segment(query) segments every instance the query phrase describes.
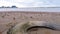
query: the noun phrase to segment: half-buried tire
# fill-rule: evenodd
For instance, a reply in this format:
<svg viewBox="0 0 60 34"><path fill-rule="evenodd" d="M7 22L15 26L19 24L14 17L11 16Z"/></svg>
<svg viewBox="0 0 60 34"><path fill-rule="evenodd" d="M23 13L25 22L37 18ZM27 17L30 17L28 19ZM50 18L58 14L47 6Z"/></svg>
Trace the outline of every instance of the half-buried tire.
<svg viewBox="0 0 60 34"><path fill-rule="evenodd" d="M21 23L16 25L8 30L7 34L28 34L28 31L34 28L35 28L35 30L38 28L44 28L54 30L56 29L54 27L50 27L50 25L45 24L48 22L42 21L28 21L30 22Z"/></svg>

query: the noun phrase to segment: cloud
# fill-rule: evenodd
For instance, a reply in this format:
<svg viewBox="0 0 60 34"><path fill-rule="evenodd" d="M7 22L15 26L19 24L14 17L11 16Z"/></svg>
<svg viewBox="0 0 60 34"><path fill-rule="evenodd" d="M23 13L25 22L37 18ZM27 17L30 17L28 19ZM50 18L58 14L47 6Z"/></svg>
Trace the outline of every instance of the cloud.
<svg viewBox="0 0 60 34"><path fill-rule="evenodd" d="M51 1L45 0L2 0L4 1L0 0L0 6L10 6L15 5L19 7L54 7L58 5L54 4L54 2L51 3Z"/></svg>
<svg viewBox="0 0 60 34"><path fill-rule="evenodd" d="M14 5L12 3L4 1L2 1L4 2L0 1L0 6L9 6Z"/></svg>
<svg viewBox="0 0 60 34"><path fill-rule="evenodd" d="M5 1L0 0L0 6L9 6L16 5L18 7L27 7L21 4L15 3L16 2L9 1L3 0Z"/></svg>

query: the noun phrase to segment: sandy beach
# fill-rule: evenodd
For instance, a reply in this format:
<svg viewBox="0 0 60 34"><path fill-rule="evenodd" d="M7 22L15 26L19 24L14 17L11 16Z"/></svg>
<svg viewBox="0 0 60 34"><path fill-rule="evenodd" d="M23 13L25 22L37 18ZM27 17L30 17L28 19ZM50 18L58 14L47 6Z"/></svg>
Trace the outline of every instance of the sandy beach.
<svg viewBox="0 0 60 34"><path fill-rule="evenodd" d="M6 34L6 33L11 26L16 24L28 21L47 21L56 23L60 24L60 12L0 12L0 34ZM59 31L55 33L54 32L54 31L51 32L54 34L58 33L56 34L60 34L60 31ZM48 31L50 31L49 29Z"/></svg>

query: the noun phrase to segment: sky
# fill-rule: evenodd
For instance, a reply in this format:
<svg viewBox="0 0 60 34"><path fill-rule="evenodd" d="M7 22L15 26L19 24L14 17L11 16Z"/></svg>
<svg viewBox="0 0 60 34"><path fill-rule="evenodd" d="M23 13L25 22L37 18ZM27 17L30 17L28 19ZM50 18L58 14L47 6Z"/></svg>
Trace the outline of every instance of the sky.
<svg viewBox="0 0 60 34"><path fill-rule="evenodd" d="M0 0L0 6L13 6L14 5L18 7L60 7L60 0Z"/></svg>

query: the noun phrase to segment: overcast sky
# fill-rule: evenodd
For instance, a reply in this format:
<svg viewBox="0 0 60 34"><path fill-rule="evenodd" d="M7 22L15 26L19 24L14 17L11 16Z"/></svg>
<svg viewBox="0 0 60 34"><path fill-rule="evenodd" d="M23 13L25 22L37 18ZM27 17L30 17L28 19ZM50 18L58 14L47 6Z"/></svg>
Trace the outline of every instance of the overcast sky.
<svg viewBox="0 0 60 34"><path fill-rule="evenodd" d="M9 6L16 5L18 7L56 7L60 6L60 0L0 0L0 6Z"/></svg>

